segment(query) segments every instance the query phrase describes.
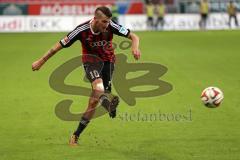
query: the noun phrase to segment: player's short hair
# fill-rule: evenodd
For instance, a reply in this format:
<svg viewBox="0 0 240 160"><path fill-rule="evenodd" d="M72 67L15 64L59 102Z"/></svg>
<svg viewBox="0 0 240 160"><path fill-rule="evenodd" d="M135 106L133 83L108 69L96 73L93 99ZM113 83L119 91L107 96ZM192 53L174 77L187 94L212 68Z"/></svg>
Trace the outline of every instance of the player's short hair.
<svg viewBox="0 0 240 160"><path fill-rule="evenodd" d="M106 16L109 18L113 17L112 16L112 14L109 8L105 6L101 6L97 8L96 7L95 14L96 16L98 13L98 11L100 11Z"/></svg>

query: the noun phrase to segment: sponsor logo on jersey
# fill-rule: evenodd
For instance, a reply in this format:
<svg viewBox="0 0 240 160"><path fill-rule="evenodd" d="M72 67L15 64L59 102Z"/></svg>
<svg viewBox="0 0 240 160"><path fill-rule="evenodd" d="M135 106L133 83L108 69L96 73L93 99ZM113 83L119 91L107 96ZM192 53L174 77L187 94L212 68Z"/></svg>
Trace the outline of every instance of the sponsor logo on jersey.
<svg viewBox="0 0 240 160"><path fill-rule="evenodd" d="M121 33L125 35L127 35L128 31L125 27L121 27L119 31Z"/></svg>
<svg viewBox="0 0 240 160"><path fill-rule="evenodd" d="M93 47L98 47L105 46L111 44L111 42L110 41L102 40L103 41L91 42L90 41L90 46Z"/></svg>

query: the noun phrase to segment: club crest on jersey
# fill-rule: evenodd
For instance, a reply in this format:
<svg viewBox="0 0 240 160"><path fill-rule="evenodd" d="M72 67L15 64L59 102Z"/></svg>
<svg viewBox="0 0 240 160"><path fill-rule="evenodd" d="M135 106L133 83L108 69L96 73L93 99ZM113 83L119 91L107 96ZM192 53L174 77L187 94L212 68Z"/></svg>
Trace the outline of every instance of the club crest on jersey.
<svg viewBox="0 0 240 160"><path fill-rule="evenodd" d="M62 44L65 45L70 41L68 37L66 36L65 38L61 40Z"/></svg>
<svg viewBox="0 0 240 160"><path fill-rule="evenodd" d="M127 35L128 31L125 27L121 27L119 31L121 33L125 35Z"/></svg>

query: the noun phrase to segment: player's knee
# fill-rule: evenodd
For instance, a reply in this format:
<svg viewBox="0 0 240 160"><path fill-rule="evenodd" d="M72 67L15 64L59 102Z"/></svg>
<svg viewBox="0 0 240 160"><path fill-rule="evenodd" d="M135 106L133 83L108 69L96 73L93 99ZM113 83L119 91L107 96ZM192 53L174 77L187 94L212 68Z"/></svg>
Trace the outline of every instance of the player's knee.
<svg viewBox="0 0 240 160"><path fill-rule="evenodd" d="M93 87L91 98L90 96L89 102L90 106L93 106L94 107L98 104L100 95L103 93L104 93L104 87L102 79L96 79L96 80L92 82L92 89Z"/></svg>
<svg viewBox="0 0 240 160"><path fill-rule="evenodd" d="M100 92L98 93L104 92L104 87L102 79L97 79L93 82L92 83L92 87L95 92Z"/></svg>

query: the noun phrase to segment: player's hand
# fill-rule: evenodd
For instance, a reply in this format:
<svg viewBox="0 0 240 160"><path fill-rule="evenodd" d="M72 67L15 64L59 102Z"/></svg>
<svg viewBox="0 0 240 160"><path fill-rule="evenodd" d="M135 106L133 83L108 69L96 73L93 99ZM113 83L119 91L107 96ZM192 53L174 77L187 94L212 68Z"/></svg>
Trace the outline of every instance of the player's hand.
<svg viewBox="0 0 240 160"><path fill-rule="evenodd" d="M133 55L136 60L140 59L141 53L139 49L133 49L132 52Z"/></svg>
<svg viewBox="0 0 240 160"><path fill-rule="evenodd" d="M43 59L40 59L32 63L32 69L33 71L38 70L40 69L45 62Z"/></svg>

